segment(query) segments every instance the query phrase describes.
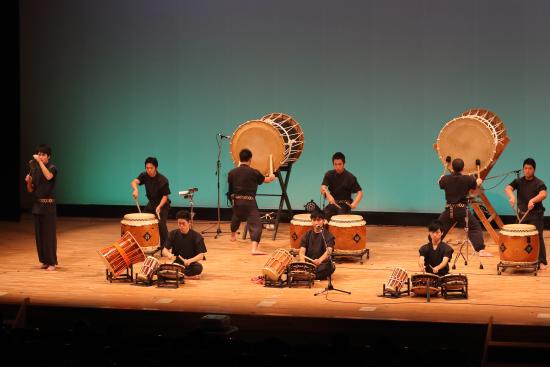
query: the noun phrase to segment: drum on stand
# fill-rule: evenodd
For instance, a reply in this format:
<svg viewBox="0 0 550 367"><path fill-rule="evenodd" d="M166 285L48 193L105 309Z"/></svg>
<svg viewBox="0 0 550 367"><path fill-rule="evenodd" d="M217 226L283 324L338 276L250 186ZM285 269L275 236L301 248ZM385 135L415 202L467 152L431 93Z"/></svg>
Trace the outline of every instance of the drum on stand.
<svg viewBox="0 0 550 367"><path fill-rule="evenodd" d="M293 258L289 251L285 249L279 248L274 252L263 267L262 272L267 278L274 282L278 281L286 270L288 265L291 263Z"/></svg>
<svg viewBox="0 0 550 367"><path fill-rule="evenodd" d="M386 290L393 295L397 295L401 294L401 289L404 284L408 285L409 279L407 272L403 269L397 266L392 272L389 279L384 288L384 294Z"/></svg>
<svg viewBox="0 0 550 367"><path fill-rule="evenodd" d="M468 281L466 275L458 274L448 274L441 277L440 280L441 291L442 295L446 298L468 298Z"/></svg>
<svg viewBox="0 0 550 367"><path fill-rule="evenodd" d="M303 284L307 285L311 288L316 277L316 270L317 266L314 264L306 262L293 262L288 265L288 283L289 287Z"/></svg>
<svg viewBox="0 0 550 367"><path fill-rule="evenodd" d="M358 252L363 252L366 248L366 223L361 215L356 215L348 214L346 215L336 215L332 216L329 222L329 230L335 238L334 253L343 252L349 253Z"/></svg>
<svg viewBox="0 0 550 367"><path fill-rule="evenodd" d="M134 264L144 261L145 257L143 251L133 236L130 232L126 232L122 237L111 245L99 250L98 252L101 258L104 262L108 270L116 277L123 273L123 272Z"/></svg>
<svg viewBox="0 0 550 367"><path fill-rule="evenodd" d="M311 216L308 212L307 214L295 214L290 222L290 247L294 249L300 249L301 240L304 234L309 230L313 229L312 225Z"/></svg>
<svg viewBox="0 0 550 367"><path fill-rule="evenodd" d="M157 250L160 244L160 235L158 225L158 221L155 215L150 213L131 213L125 215L121 222L121 233L130 232L134 237L142 249L146 254L153 253Z"/></svg>
<svg viewBox="0 0 550 367"><path fill-rule="evenodd" d="M501 270L509 267L518 268L525 268L534 270L536 275L536 270L538 269L540 245L538 232L535 226L530 224L507 224L500 230L499 237L499 252L501 261L497 266L498 274L501 274Z"/></svg>
<svg viewBox="0 0 550 367"><path fill-rule="evenodd" d="M148 256L145 260L140 270L136 276L136 280L144 282L151 282L153 277L156 273L158 269L160 264L158 259L152 256Z"/></svg>
<svg viewBox="0 0 550 367"><path fill-rule="evenodd" d="M438 295L440 288L440 284L439 277L436 275L428 273L419 273L411 275L411 290L415 295L420 296L427 296L428 292L432 296Z"/></svg>

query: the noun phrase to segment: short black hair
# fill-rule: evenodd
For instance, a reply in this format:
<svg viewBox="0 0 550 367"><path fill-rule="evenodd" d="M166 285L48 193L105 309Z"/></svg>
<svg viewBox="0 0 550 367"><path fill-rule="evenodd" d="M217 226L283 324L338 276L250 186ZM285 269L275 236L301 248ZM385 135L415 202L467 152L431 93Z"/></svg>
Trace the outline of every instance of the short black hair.
<svg viewBox="0 0 550 367"><path fill-rule="evenodd" d="M454 172L460 172L463 170L464 166L464 161L460 158L455 158L452 162L452 168Z"/></svg>
<svg viewBox="0 0 550 367"><path fill-rule="evenodd" d="M326 219L325 214L322 210L316 209L312 211L310 215L311 220L320 219Z"/></svg>
<svg viewBox="0 0 550 367"><path fill-rule="evenodd" d="M158 168L158 162L157 158L153 157L147 157L144 164L145 166L150 163L151 164L155 166L155 168Z"/></svg>
<svg viewBox="0 0 550 367"><path fill-rule="evenodd" d="M337 152L333 154L332 158L332 162L337 159L342 160L343 164L344 163L346 162L345 155L341 152Z"/></svg>
<svg viewBox="0 0 550 367"><path fill-rule="evenodd" d="M242 162L248 162L251 160L252 156L252 152L248 149L244 148L246 149L242 149L239 154L239 160Z"/></svg>
<svg viewBox="0 0 550 367"><path fill-rule="evenodd" d="M189 211L185 210L179 210L176 214L176 219L180 219L187 220L189 223L191 220L191 215Z"/></svg>
<svg viewBox="0 0 550 367"><path fill-rule="evenodd" d="M523 165L524 166L526 165L530 165L534 168L532 169L536 169L536 163L534 159L532 158L528 158L524 160Z"/></svg>
<svg viewBox="0 0 550 367"><path fill-rule="evenodd" d="M433 220L433 221L429 223L428 228L429 232L435 232L439 230L443 231L443 225L441 221L437 220Z"/></svg>
<svg viewBox="0 0 550 367"><path fill-rule="evenodd" d="M47 144L43 144L45 143L38 145L36 148L36 154L41 153L51 156L51 147Z"/></svg>

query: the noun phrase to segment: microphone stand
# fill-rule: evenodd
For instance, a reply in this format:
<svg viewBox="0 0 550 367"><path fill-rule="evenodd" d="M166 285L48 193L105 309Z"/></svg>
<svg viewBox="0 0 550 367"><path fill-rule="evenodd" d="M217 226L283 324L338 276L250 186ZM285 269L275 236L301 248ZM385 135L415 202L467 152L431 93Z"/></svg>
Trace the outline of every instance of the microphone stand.
<svg viewBox="0 0 550 367"><path fill-rule="evenodd" d="M351 292L339 289L333 287L332 280L332 273L334 272L331 272L328 277L328 283L326 288L322 291L314 294L315 297L324 293L327 293L332 290L348 294L351 294ZM325 228L321 227L321 233L323 240L324 245L325 247L325 251L329 250L328 249L328 248L324 234L324 229ZM331 267L333 266L332 253L332 251L328 251L329 259L329 263Z"/></svg>
<svg viewBox="0 0 550 367"><path fill-rule="evenodd" d="M216 240L223 232L221 229L221 216L220 212L221 208L220 199L220 170L221 164L220 160L221 154L221 142L223 138L228 138L227 136L220 134L216 134L216 140L218 147L218 152L216 165L217 187L217 227L215 231L209 231L207 230L213 226L211 226L202 231L201 234L212 233L216 233L214 237ZM220 138L218 141L218 136Z"/></svg>

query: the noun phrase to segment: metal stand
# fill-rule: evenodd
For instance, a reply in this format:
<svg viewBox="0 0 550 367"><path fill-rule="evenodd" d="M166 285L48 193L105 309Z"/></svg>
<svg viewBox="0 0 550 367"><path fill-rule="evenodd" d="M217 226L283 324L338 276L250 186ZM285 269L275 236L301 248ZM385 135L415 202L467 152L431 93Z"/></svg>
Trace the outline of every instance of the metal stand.
<svg viewBox="0 0 550 367"><path fill-rule="evenodd" d="M394 291L392 291L388 289L386 289L386 284L383 284L383 291L382 296L384 297L399 298L404 294L408 294L406 295L410 296L410 279L407 279L406 286L406 290Z"/></svg>
<svg viewBox="0 0 550 367"><path fill-rule="evenodd" d="M504 261L500 261L497 265L497 275L501 275L503 271L509 268L516 269L527 269L533 271L535 276L537 276L537 274L540 264L541 263L537 260L536 262L522 262Z"/></svg>
<svg viewBox="0 0 550 367"><path fill-rule="evenodd" d="M192 188L184 191L180 191L179 194L184 198L189 200L190 212L191 220L190 225L191 229L193 227L194 213L194 206L193 197L194 193L198 191L198 189L196 188Z"/></svg>
<svg viewBox="0 0 550 367"><path fill-rule="evenodd" d="M107 280L111 283L115 281L124 282L133 282L133 265L131 265L126 269L125 273L120 274L120 275L116 276L110 271L106 268L106 280Z"/></svg>
<svg viewBox="0 0 550 367"><path fill-rule="evenodd" d="M332 271L328 277L328 284L326 288L322 291L315 294L313 295L316 296L325 293L327 293L332 290L337 291L342 293L351 294L351 292L339 289L333 287L332 282ZM321 229L321 233L323 238L323 240L325 247L325 251L326 251L328 247L327 248L326 240L323 233L324 229ZM329 257L329 264L333 265L332 252L333 251L328 251Z"/></svg>
<svg viewBox="0 0 550 367"><path fill-rule="evenodd" d="M223 231L221 229L221 217L220 210L221 212L220 193L220 172L221 164L220 160L221 154L221 143L222 137L217 133L216 140L218 147L218 153L216 165L217 187L217 224L216 222L217 227L215 231L209 231L207 230L213 226L211 226L202 231L201 234L215 233L214 239L222 235ZM220 139L217 138L220 137Z"/></svg>
<svg viewBox="0 0 550 367"><path fill-rule="evenodd" d="M274 229L272 237L272 240L275 240L277 234L280 221L281 215L283 211L283 206L286 204L288 216L292 219L292 210L288 196L287 191L292 165L291 163L286 166L282 166L275 174L278 179L281 189L281 194L256 194L256 196L271 196L280 197L280 201L275 220L271 219L266 221L262 221L262 225L265 224L274 224ZM246 239L247 234L248 230L248 225L245 225L242 239ZM281 172L286 172L284 180Z"/></svg>
<svg viewBox="0 0 550 367"><path fill-rule="evenodd" d="M470 199L469 197L466 208L465 225L465 239L461 241L457 241L460 246L456 256L453 263L452 268L453 270L456 269L456 264L459 257L462 257L466 266L468 265L469 255L469 247L471 246L473 250L473 256L478 252L473 249L473 245L469 238L469 216L471 215L470 204ZM479 260L479 268L482 269L484 268L480 257ZM466 256L462 253L465 248ZM478 256L479 258L479 253Z"/></svg>

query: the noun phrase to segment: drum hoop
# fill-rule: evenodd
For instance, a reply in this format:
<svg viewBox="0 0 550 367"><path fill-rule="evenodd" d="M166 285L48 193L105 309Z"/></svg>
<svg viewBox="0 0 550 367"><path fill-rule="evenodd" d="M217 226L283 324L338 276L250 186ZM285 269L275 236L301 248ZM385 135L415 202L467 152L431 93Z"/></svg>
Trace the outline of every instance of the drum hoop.
<svg viewBox="0 0 550 367"><path fill-rule="evenodd" d="M137 219L133 220L133 219L129 221L126 219L121 220L121 224L132 226L141 226L145 224L158 224L158 220L156 219L150 218L152 219Z"/></svg>
<svg viewBox="0 0 550 367"><path fill-rule="evenodd" d="M334 220L330 219L329 225L337 227L350 227L363 226L367 225L365 220L358 221L360 220Z"/></svg>
<svg viewBox="0 0 550 367"><path fill-rule="evenodd" d="M511 231L502 229L499 233L506 236L513 237L526 237L535 235L539 235L537 230L515 230Z"/></svg>

